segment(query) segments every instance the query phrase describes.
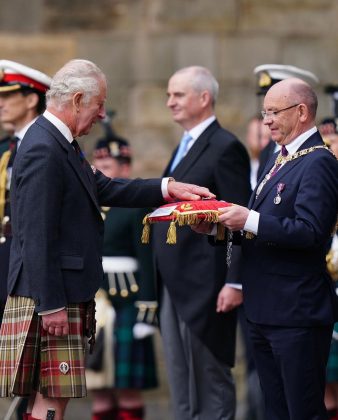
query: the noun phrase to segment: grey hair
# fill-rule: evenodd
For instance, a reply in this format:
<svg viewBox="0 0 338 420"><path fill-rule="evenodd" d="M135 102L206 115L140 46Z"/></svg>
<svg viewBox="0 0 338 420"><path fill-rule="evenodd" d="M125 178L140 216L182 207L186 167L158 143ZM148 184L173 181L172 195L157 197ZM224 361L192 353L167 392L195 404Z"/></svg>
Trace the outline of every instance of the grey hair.
<svg viewBox="0 0 338 420"><path fill-rule="evenodd" d="M106 82L106 78L102 70L91 61L80 59L73 59L65 64L54 76L52 79L50 87L46 94L46 101L47 105L51 103L55 106L59 108L70 100L72 96L77 92L83 92L83 100L85 104L89 102L92 97L99 94L99 82L102 81Z"/></svg>
<svg viewBox="0 0 338 420"><path fill-rule="evenodd" d="M218 97L219 89L219 84L216 79L213 75L207 68L200 66L192 66L186 67L181 69L173 74L176 75L186 73L191 73L191 78L189 81L190 85L194 90L196 92L200 93L206 90L210 93L212 100L212 105L214 106Z"/></svg>
<svg viewBox="0 0 338 420"><path fill-rule="evenodd" d="M311 117L315 120L318 105L318 101L317 96L313 88L308 84L304 82L294 82L290 87L290 91L293 97L297 103L304 103L308 108Z"/></svg>

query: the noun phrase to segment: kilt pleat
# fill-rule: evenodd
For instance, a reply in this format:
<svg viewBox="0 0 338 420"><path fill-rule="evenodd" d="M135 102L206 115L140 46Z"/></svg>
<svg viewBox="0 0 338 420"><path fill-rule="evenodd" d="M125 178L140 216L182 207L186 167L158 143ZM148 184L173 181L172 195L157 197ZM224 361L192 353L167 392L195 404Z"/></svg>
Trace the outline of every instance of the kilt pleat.
<svg viewBox="0 0 338 420"><path fill-rule="evenodd" d="M25 297L9 297L6 303L5 310L0 331L0 397L8 397L14 394L19 395L29 395L31 391L31 387L33 368L35 361L36 353L34 347L34 340L27 340L27 337L33 333L29 334L31 325L36 330L38 322L32 323L35 305L33 300ZM24 360L23 364L19 363Z"/></svg>
<svg viewBox="0 0 338 420"><path fill-rule="evenodd" d="M30 395L33 390L38 390L43 396L51 398L76 398L86 396L85 369L84 365L85 353L85 348L83 330L83 325L85 314L85 304L72 304L67 306L68 319L70 332L68 336L60 337L52 336L43 330L40 318L34 311L35 305L33 299L15 296L9 297L7 301L0 333L0 397L9 397L15 395L25 396Z"/></svg>

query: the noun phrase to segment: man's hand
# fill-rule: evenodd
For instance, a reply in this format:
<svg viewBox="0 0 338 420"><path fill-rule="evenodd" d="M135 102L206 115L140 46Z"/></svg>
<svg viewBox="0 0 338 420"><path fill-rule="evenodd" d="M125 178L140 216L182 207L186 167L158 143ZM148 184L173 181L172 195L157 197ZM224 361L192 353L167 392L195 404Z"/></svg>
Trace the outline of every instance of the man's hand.
<svg viewBox="0 0 338 420"><path fill-rule="evenodd" d="M219 221L231 231L238 231L244 228L244 226L249 215L249 209L238 205L231 205L231 206L224 208L219 209L220 212Z"/></svg>
<svg viewBox="0 0 338 420"><path fill-rule="evenodd" d="M197 233L206 234L210 234L214 225L213 223L202 221L204 220L202 220L197 223L192 225L190 225L191 229Z"/></svg>
<svg viewBox="0 0 338 420"><path fill-rule="evenodd" d="M223 287L219 293L217 301L216 312L227 312L237 307L241 304L243 300L242 291L233 287L225 285Z"/></svg>
<svg viewBox="0 0 338 420"><path fill-rule="evenodd" d="M69 334L69 330L68 317L66 309L46 315L42 315L42 325L44 330L48 332L48 334L58 336L64 336Z"/></svg>
<svg viewBox="0 0 338 420"><path fill-rule="evenodd" d="M198 200L202 198L215 198L214 194L210 192L208 188L202 187L196 185L183 183L174 181L169 181L168 186L168 193L173 200Z"/></svg>

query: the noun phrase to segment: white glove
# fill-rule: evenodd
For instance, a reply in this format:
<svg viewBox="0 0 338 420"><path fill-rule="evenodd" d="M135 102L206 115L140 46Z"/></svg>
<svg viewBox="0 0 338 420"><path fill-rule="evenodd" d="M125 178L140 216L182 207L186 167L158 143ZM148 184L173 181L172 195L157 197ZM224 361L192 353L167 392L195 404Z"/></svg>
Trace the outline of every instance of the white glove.
<svg viewBox="0 0 338 420"><path fill-rule="evenodd" d="M148 336L150 336L154 334L156 330L156 327L153 326L145 323L139 322L135 324L133 328L133 335L135 339L142 339Z"/></svg>

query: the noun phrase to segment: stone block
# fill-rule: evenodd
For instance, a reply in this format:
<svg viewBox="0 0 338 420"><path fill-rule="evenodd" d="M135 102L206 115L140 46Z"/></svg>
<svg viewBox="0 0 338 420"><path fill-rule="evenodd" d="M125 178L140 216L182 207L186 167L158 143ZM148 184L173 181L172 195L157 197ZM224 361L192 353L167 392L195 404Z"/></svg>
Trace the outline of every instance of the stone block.
<svg viewBox="0 0 338 420"><path fill-rule="evenodd" d="M219 65L220 73L219 77L225 80L237 82L245 80L246 81L254 80L253 68L261 64L274 63L278 63L278 43L277 39L264 37L257 35L252 35L251 37L241 36L236 36L226 37L220 40L219 44L217 57Z"/></svg>
<svg viewBox="0 0 338 420"><path fill-rule="evenodd" d="M146 82L162 81L166 82L176 69L175 56L177 45L174 38L171 35L163 34L152 35L142 29L134 38L132 46L131 59L131 68L132 76L135 81Z"/></svg>
<svg viewBox="0 0 338 420"><path fill-rule="evenodd" d="M331 83L333 82L338 83L338 78L337 74L338 62L337 50L338 46L338 33L335 37L329 38L319 38L311 40L302 38L293 40L293 42L285 42L283 50L283 62L287 63L288 62L314 72L319 79L321 84Z"/></svg>
<svg viewBox="0 0 338 420"><path fill-rule="evenodd" d="M304 0L300 1L288 0L243 0L241 4L239 23L239 29L244 32L249 31L252 33L254 31L262 33L266 33L269 37L273 37L293 34L293 36L299 36L303 35L312 37L321 34L327 34L331 29L333 24L336 28L336 16L333 12L334 4L334 0Z"/></svg>
<svg viewBox="0 0 338 420"><path fill-rule="evenodd" d="M176 36L174 40L176 46L175 53L175 57L176 69L193 65L199 65L207 67L214 73L217 71L217 60L216 37L212 34L182 34Z"/></svg>
<svg viewBox="0 0 338 420"><path fill-rule="evenodd" d="M107 77L108 83L116 84L117 83L129 85L132 73L131 58L131 49L132 43L130 35L116 35L101 33L103 34L87 34L86 37L81 37L78 39L77 52L79 56L93 61L103 70Z"/></svg>
<svg viewBox="0 0 338 420"><path fill-rule="evenodd" d="M11 60L36 68L46 73L51 76L66 62L74 57L76 52L76 40L68 36L60 36L56 37L51 35L47 36L31 35L18 35L0 34L0 42L1 58L5 58Z"/></svg>
<svg viewBox="0 0 338 420"><path fill-rule="evenodd" d="M156 14L153 16L153 20L157 20L158 25L172 30L193 31L206 32L204 31L220 32L232 30L236 29L238 15L238 2L235 0L214 0L210 1L200 0L157 0L156 10Z"/></svg>
<svg viewBox="0 0 338 420"><path fill-rule="evenodd" d="M129 123L134 126L159 126L166 125L170 119L170 113L166 106L167 97L166 94L166 85L161 86L153 84L139 84L129 90L129 103L128 107Z"/></svg>

